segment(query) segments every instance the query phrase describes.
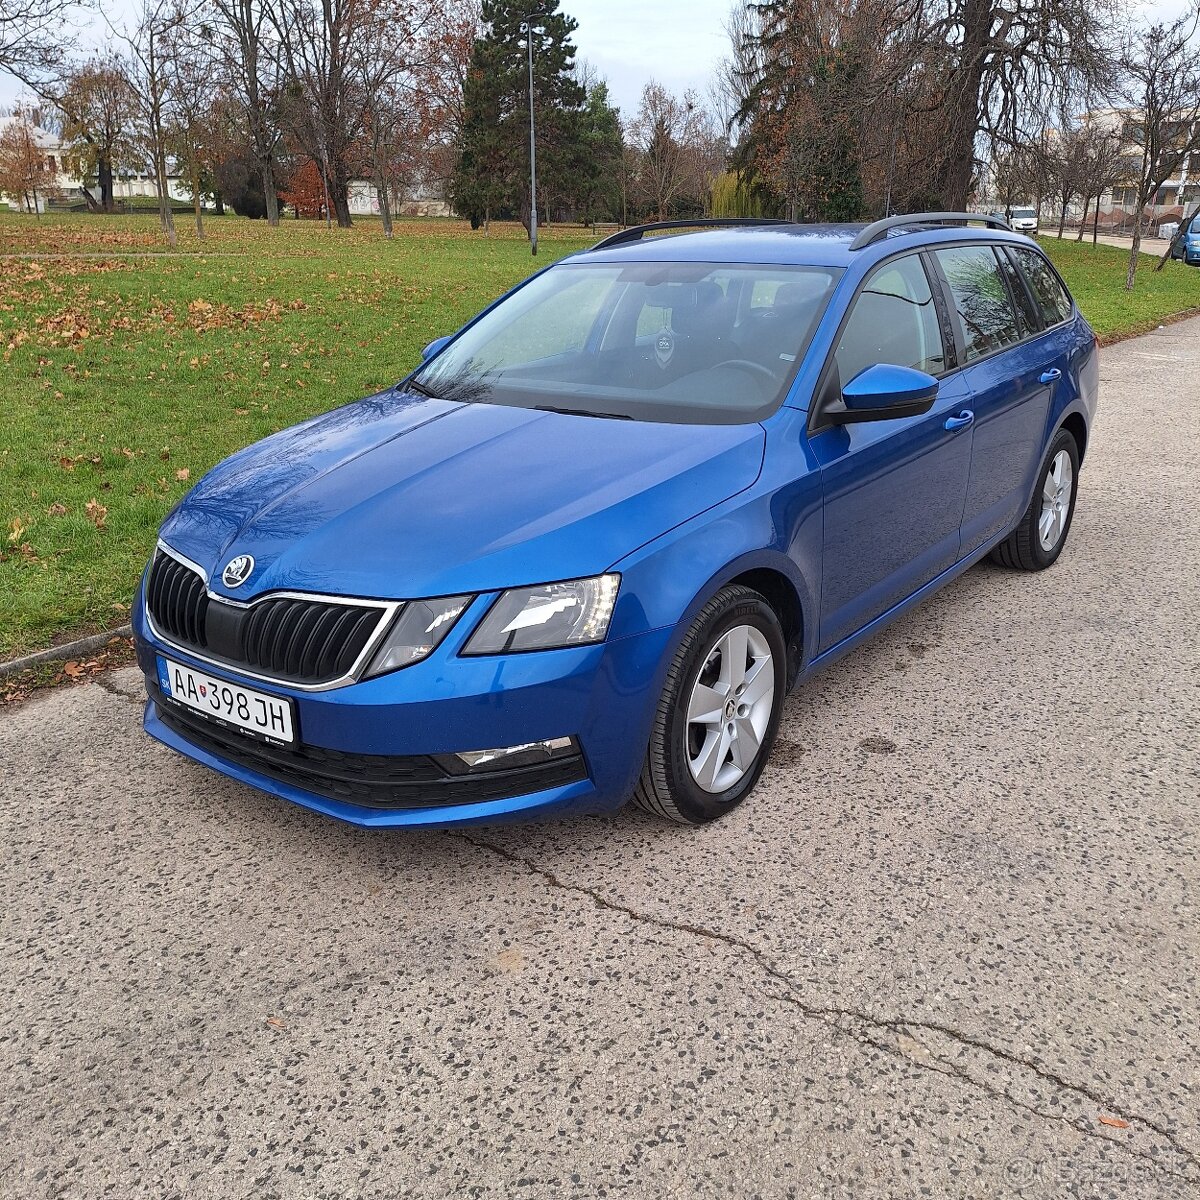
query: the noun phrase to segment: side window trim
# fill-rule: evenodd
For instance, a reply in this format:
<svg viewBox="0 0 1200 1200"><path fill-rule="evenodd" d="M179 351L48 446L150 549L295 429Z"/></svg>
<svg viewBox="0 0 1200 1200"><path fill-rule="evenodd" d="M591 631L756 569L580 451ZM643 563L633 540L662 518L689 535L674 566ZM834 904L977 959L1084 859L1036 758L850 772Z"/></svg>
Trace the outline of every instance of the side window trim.
<svg viewBox="0 0 1200 1200"><path fill-rule="evenodd" d="M1010 298L1020 335L1014 345L1019 345L1043 333L1046 326L1045 319L1040 306L1031 292L1024 275L1015 264L1013 257L1006 252L1006 248L998 244L992 246L1000 274ZM1019 302L1014 292L1014 286L1019 286L1029 303L1029 307L1034 315L1035 326L1025 332L1021 332L1026 323L1026 311Z"/></svg>
<svg viewBox="0 0 1200 1200"><path fill-rule="evenodd" d="M813 395L813 401L808 415L807 432L811 436L833 426L825 417L832 402L829 392L832 377L836 371L836 354L843 334L861 295L877 273L903 259L910 257L916 259L924 273L939 317L938 323L945 369L933 377L941 380L958 369L957 344L946 340L947 331L942 319L945 300L939 294L939 280L931 274L926 251L921 247L896 252L879 261L857 286L843 314L832 340Z"/></svg>
<svg viewBox="0 0 1200 1200"><path fill-rule="evenodd" d="M939 317L946 367L939 379L960 369L965 363L964 343L960 335L959 322L948 283L932 251L927 249L920 253Z"/></svg>

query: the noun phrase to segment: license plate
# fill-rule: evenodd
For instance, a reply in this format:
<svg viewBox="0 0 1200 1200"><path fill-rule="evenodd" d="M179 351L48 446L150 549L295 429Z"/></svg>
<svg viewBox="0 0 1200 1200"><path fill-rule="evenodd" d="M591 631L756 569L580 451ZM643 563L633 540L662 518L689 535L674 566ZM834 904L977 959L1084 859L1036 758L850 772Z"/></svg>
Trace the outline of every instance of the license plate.
<svg viewBox="0 0 1200 1200"><path fill-rule="evenodd" d="M158 655L157 661L159 685L165 697L220 724L275 744L291 744L294 740L294 726L292 705L290 701L216 678Z"/></svg>

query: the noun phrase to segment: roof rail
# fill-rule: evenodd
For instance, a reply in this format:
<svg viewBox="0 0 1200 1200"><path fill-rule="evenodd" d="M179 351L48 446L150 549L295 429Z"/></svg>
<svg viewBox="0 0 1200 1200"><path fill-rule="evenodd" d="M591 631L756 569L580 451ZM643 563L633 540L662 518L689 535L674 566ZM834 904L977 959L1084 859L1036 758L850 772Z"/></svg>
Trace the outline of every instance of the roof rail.
<svg viewBox="0 0 1200 1200"><path fill-rule="evenodd" d="M605 249L624 244L640 241L648 233L676 229L769 226L791 224L787 221L765 218L699 218L688 220L661 221L629 227L610 235L594 245L591 250Z"/></svg>
<svg viewBox="0 0 1200 1200"><path fill-rule="evenodd" d="M871 223L855 236L849 247L852 251L862 249L887 236L890 230L907 226L977 221L1011 232L1011 227L1004 219L990 214L959 212L923 212L919 213L894 215Z"/></svg>

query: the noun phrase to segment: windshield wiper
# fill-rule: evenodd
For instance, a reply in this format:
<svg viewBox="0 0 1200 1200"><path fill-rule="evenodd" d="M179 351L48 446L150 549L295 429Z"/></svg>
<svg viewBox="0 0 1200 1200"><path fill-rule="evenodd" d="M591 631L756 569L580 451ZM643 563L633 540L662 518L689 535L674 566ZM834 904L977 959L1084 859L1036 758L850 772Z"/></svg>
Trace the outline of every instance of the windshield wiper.
<svg viewBox="0 0 1200 1200"><path fill-rule="evenodd" d="M438 399L443 398L427 387L413 379L403 385L405 390L414 392L427 398Z"/></svg>
<svg viewBox="0 0 1200 1200"><path fill-rule="evenodd" d="M634 418L628 414L589 410L583 410L545 405L537 405L533 407L539 411L559 413L565 415L578 415L596 418L622 420L633 420Z"/></svg>

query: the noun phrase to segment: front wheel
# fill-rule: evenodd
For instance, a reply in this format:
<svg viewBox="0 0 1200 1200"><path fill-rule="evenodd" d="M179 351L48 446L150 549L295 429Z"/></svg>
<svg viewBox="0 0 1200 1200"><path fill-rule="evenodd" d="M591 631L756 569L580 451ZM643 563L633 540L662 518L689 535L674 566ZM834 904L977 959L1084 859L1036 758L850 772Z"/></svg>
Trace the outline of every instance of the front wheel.
<svg viewBox="0 0 1200 1200"><path fill-rule="evenodd" d="M703 607L674 656L658 707L645 762L633 800L639 807L676 822L698 825L718 818L741 802L753 788L765 765L775 736L786 688L786 646L779 618L761 594L736 584L722 589Z"/></svg>
<svg viewBox="0 0 1200 1200"><path fill-rule="evenodd" d="M1078 446L1072 434L1061 429L1052 442L1042 467L1032 501L1014 532L992 551L991 557L1001 565L1029 571L1045 569L1055 561L1064 547L1073 517L1078 486L1079 462Z"/></svg>

